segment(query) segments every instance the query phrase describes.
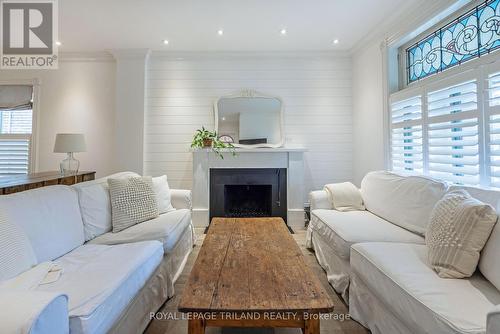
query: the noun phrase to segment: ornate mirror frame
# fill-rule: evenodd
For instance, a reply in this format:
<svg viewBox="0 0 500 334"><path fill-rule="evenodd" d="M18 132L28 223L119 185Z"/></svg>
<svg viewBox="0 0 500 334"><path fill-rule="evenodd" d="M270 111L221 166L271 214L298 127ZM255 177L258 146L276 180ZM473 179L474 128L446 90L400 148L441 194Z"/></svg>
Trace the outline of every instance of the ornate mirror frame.
<svg viewBox="0 0 500 334"><path fill-rule="evenodd" d="M243 89L238 92L231 94L219 97L214 103L214 117L215 131L219 132L218 131L219 126L218 122L219 116L218 108L218 104L221 99L242 98L242 97L251 98L266 98L275 99L280 102L280 131L281 135L280 142L275 144L254 144L250 145L233 143L233 145L238 148L278 148L283 146L285 142L284 123L284 106L283 101L280 97L271 95L248 89Z"/></svg>

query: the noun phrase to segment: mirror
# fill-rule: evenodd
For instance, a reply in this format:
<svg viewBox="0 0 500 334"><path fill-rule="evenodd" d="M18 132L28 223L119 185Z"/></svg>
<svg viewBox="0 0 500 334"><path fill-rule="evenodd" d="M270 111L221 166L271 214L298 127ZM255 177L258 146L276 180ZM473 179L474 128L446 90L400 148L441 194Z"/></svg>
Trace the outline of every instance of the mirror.
<svg viewBox="0 0 500 334"><path fill-rule="evenodd" d="M284 145L283 121L283 105L282 100L278 97L270 96L253 91L245 90L240 93L222 97L217 100L214 104L215 122L215 127L220 139L226 142L230 142L236 147L246 148L267 147L276 148Z"/></svg>

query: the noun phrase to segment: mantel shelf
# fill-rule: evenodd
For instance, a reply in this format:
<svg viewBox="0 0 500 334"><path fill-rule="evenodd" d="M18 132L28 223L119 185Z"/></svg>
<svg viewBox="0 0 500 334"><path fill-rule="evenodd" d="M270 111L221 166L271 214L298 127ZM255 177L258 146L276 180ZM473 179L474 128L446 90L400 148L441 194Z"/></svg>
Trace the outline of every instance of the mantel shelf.
<svg viewBox="0 0 500 334"><path fill-rule="evenodd" d="M285 147L282 147L278 148L235 148L234 151L238 153L273 153L294 152L307 152L307 148L297 148ZM211 152L211 149L207 148L202 148L204 149L192 149L190 150L194 153L204 153ZM232 150L228 149L221 149L221 152L229 152Z"/></svg>

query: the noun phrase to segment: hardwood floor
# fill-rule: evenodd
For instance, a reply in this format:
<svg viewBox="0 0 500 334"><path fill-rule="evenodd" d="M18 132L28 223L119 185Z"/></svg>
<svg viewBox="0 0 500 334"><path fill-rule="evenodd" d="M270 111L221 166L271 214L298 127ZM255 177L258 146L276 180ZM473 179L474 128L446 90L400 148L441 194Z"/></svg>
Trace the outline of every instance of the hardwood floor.
<svg viewBox="0 0 500 334"><path fill-rule="evenodd" d="M309 266L317 275L321 282L328 292L334 302L335 308L331 319L321 321L321 334L365 334L369 332L356 322L352 320L348 319L348 311L346 306L328 283L324 272L317 262L313 253L305 248L305 231L298 231L293 236L305 256L306 262ZM197 244L189 258L185 268L175 285L176 295L164 305L159 312L165 319L156 319L151 322L145 333L150 334L187 334L187 320L182 319L182 314L177 311L177 307L180 297L182 291L185 286L191 270L198 254L200 247L204 239L203 229L197 229L196 233L198 237ZM221 328L207 327L206 334L296 334L301 334L301 329L288 329L284 328L274 329L259 329Z"/></svg>

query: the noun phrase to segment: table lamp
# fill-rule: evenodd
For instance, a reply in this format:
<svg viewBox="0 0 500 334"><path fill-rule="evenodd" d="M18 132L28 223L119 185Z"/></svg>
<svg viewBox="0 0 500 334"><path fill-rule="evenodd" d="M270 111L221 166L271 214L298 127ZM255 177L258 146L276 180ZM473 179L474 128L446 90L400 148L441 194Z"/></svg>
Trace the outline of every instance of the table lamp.
<svg viewBox="0 0 500 334"><path fill-rule="evenodd" d="M74 153L79 152L85 152L86 150L85 138L83 134L69 134L66 133L62 134L57 134L54 147L54 153L67 153L67 157L60 164L60 170L62 175L75 175L78 173L80 162L74 158Z"/></svg>

